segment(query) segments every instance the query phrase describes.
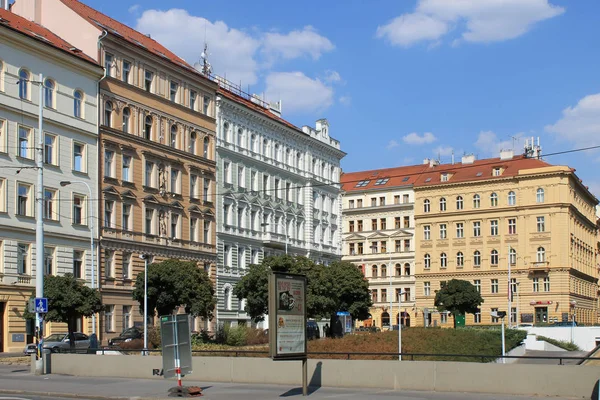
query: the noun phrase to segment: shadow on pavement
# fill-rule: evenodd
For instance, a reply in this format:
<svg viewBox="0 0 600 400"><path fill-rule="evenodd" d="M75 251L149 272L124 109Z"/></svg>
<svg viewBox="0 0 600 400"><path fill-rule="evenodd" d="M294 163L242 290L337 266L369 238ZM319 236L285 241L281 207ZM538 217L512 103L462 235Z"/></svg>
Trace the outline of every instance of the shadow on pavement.
<svg viewBox="0 0 600 400"><path fill-rule="evenodd" d="M322 362L318 362L315 368L314 374L313 375L308 383L308 395L309 395L315 392L321 387L322 379ZM294 388L280 395L280 397L289 397L293 396L302 395L302 387Z"/></svg>

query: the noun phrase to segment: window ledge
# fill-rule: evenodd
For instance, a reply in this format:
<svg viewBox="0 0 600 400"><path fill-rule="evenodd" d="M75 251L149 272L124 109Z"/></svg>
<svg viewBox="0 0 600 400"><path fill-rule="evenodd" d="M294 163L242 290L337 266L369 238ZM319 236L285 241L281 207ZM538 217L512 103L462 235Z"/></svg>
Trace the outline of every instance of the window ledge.
<svg viewBox="0 0 600 400"><path fill-rule="evenodd" d="M24 157L17 155L16 158L20 161L34 163L35 161L34 159L26 157ZM34 150L33 148L32 150Z"/></svg>
<svg viewBox="0 0 600 400"><path fill-rule="evenodd" d="M88 173L84 171L80 171L73 169L70 171L75 175L87 177L89 177Z"/></svg>
<svg viewBox="0 0 600 400"><path fill-rule="evenodd" d="M31 215L27 215L15 214L17 218L23 219L27 219L34 220L35 218L35 217Z"/></svg>

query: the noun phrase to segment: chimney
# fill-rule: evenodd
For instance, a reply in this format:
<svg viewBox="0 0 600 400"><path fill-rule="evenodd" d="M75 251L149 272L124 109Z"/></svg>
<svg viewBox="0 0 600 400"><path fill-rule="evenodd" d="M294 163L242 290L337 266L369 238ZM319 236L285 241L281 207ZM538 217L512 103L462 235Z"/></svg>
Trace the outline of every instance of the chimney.
<svg viewBox="0 0 600 400"><path fill-rule="evenodd" d="M430 159L428 158L426 158L424 159L422 164L428 164L430 163Z"/></svg>
<svg viewBox="0 0 600 400"><path fill-rule="evenodd" d="M474 154L470 154L468 155L464 155L462 158L462 164L473 164L475 160L476 159Z"/></svg>
<svg viewBox="0 0 600 400"><path fill-rule="evenodd" d="M431 159L429 159L429 166L432 167L438 166L440 164L439 160Z"/></svg>
<svg viewBox="0 0 600 400"><path fill-rule="evenodd" d="M0 0L0 7L5 10L9 10L9 1L11 0Z"/></svg>
<svg viewBox="0 0 600 400"><path fill-rule="evenodd" d="M514 151L512 150L501 150L500 153L500 159L503 160L509 160L513 158L514 156Z"/></svg>

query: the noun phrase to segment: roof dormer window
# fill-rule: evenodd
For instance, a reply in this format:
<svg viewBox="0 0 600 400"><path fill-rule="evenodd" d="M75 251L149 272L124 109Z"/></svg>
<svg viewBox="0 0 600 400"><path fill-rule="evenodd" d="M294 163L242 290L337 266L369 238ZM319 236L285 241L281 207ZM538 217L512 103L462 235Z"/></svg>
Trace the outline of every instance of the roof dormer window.
<svg viewBox="0 0 600 400"><path fill-rule="evenodd" d="M442 173L441 176L441 182L447 182L449 180L450 176L448 173Z"/></svg>
<svg viewBox="0 0 600 400"><path fill-rule="evenodd" d="M493 169L492 176L497 177L497 176L501 176L503 171L501 167L494 167Z"/></svg>

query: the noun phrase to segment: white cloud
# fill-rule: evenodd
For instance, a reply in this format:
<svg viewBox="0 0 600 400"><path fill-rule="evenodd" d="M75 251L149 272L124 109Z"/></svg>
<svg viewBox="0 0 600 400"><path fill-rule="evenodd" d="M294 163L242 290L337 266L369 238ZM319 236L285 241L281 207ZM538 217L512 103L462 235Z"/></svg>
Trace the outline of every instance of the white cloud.
<svg viewBox="0 0 600 400"><path fill-rule="evenodd" d="M388 149L389 150L399 146L399 144L398 142L394 140L390 140L390 141L386 147L386 149Z"/></svg>
<svg viewBox="0 0 600 400"><path fill-rule="evenodd" d="M276 33L266 33L264 36L262 51L270 57L281 57L285 59L292 59L307 55L311 56L313 60L318 60L323 53L331 51L335 48L332 42L324 36L319 35L315 29L311 26L306 26L301 30L295 30L286 34Z"/></svg>
<svg viewBox="0 0 600 400"><path fill-rule="evenodd" d="M331 70L327 70L325 73L325 75L324 80L328 82L334 83L341 82L342 80L341 76L337 71Z"/></svg>
<svg viewBox="0 0 600 400"><path fill-rule="evenodd" d="M512 139L503 141L499 140L497 136L494 132L490 131L481 131L478 136L477 140L475 143L475 147L487 156L499 157L501 150L508 150L513 148L513 143ZM514 136L517 137L521 137L521 133Z"/></svg>
<svg viewBox="0 0 600 400"><path fill-rule="evenodd" d="M405 143L413 145L417 145L428 144L432 143L438 139L430 132L425 132L421 137L417 132L413 132L404 136L402 139Z"/></svg>
<svg viewBox="0 0 600 400"><path fill-rule="evenodd" d="M273 101L277 99L282 99L283 113L295 113L320 111L329 107L333 102L333 89L322 82L318 79L312 79L308 77L301 72L272 72L266 78L266 96Z"/></svg>
<svg viewBox="0 0 600 400"><path fill-rule="evenodd" d="M244 85L257 83L258 65L254 57L256 52L260 45L260 41L243 31L228 27L226 23L221 21L211 22L204 18L190 15L186 10L178 9L172 9L167 11L146 10L137 21L136 29L141 32L150 34L155 39L191 64L195 63L199 58L205 39L209 44L209 60L212 64L215 72L233 82L240 82Z"/></svg>
<svg viewBox="0 0 600 400"><path fill-rule="evenodd" d="M587 147L596 145L600 145L600 93L589 95L583 98L574 107L568 107L562 111L562 118L552 125L545 126L546 131L552 133L565 140L572 142L576 145L582 147Z"/></svg>
<svg viewBox="0 0 600 400"><path fill-rule="evenodd" d="M128 8L128 12L131 14L135 14L140 8L141 6L138 4L134 4Z"/></svg>
<svg viewBox="0 0 600 400"><path fill-rule="evenodd" d="M448 156L452 154L454 150L453 147L449 146L437 146L433 151L433 152L435 155L444 156Z"/></svg>
<svg viewBox="0 0 600 400"><path fill-rule="evenodd" d="M339 99L339 101L342 105L347 106L351 105L352 99L350 96L341 96Z"/></svg>
<svg viewBox="0 0 600 400"><path fill-rule="evenodd" d="M564 13L565 8L548 3L550 0L447 0L419 0L413 13L402 14L386 25L378 27L377 37L388 39L392 44L407 47L422 41L437 41L454 29L464 26L464 30L460 31L461 39L470 42L492 42L513 39L522 35L531 29L538 22L555 17ZM460 43L455 40L452 45Z"/></svg>

